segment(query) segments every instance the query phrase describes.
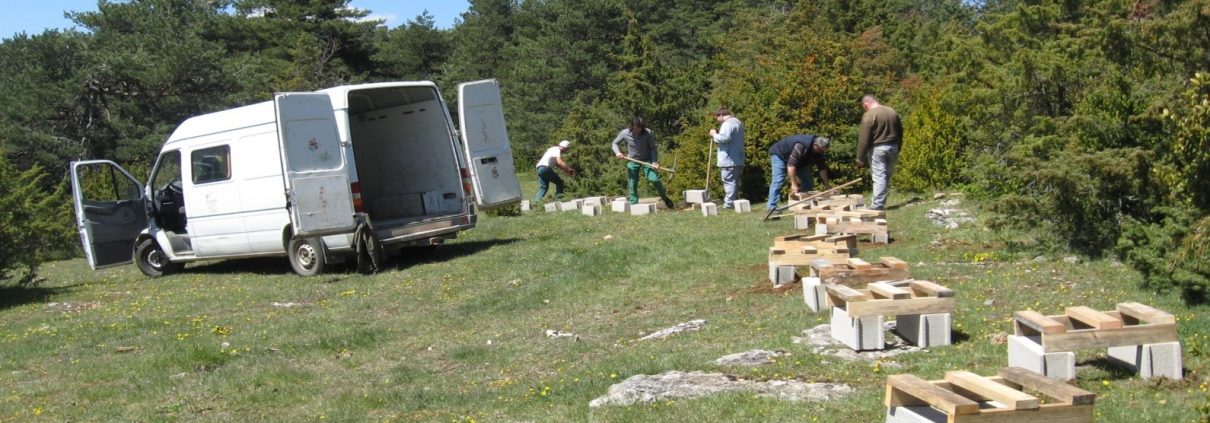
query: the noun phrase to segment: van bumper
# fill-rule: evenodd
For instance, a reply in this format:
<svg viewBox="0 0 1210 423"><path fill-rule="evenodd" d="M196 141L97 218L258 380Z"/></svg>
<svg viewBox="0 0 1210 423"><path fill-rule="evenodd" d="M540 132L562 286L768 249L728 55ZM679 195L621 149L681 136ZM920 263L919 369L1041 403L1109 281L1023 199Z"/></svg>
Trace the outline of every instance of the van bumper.
<svg viewBox="0 0 1210 423"><path fill-rule="evenodd" d="M477 222L477 214L464 214L451 217L410 224L398 227L380 228L375 228L375 234L382 245L396 245L400 244L411 245L426 245L432 243L432 238L453 238L460 231L473 228Z"/></svg>

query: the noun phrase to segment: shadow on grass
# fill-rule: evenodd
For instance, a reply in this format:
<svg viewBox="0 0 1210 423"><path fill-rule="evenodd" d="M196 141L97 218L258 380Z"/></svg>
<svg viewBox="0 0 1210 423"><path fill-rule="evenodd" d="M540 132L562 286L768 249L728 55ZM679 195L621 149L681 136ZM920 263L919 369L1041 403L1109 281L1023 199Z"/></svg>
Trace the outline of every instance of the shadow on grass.
<svg viewBox="0 0 1210 423"><path fill-rule="evenodd" d="M887 210L896 210L900 208L912 205L923 201L923 197L913 197L897 204L892 205L885 208Z"/></svg>
<svg viewBox="0 0 1210 423"><path fill-rule="evenodd" d="M516 238L506 238L480 241L460 242L434 246L404 248L396 253L390 255L387 259L387 267L397 271L421 264L440 262L462 257L473 255L491 248L511 244L521 240Z"/></svg>
<svg viewBox="0 0 1210 423"><path fill-rule="evenodd" d="M1110 380L1120 380L1136 378L1138 376L1138 372L1121 363L1113 361L1106 357L1099 357L1097 358L1085 360L1081 362L1076 362L1077 366L1088 366L1096 368L1106 373L1105 379Z"/></svg>
<svg viewBox="0 0 1210 423"><path fill-rule="evenodd" d="M971 336L961 330L951 329L951 344L959 344L964 343L971 340Z"/></svg>
<svg viewBox="0 0 1210 423"><path fill-rule="evenodd" d="M38 303L45 302L53 296L69 291L73 286L47 288L35 286L0 285L0 310L32 303Z"/></svg>
<svg viewBox="0 0 1210 423"><path fill-rule="evenodd" d="M288 259L284 257L264 257L260 258L237 259L206 262L186 267L182 272L188 274L224 274L249 273L263 275L270 275L291 274L292 272Z"/></svg>

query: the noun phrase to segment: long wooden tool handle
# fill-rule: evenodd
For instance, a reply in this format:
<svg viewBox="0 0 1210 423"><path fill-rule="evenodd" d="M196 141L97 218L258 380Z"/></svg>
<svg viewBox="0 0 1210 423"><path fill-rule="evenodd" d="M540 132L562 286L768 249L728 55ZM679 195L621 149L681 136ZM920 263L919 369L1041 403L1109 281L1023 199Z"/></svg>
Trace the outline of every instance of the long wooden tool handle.
<svg viewBox="0 0 1210 423"><path fill-rule="evenodd" d="M788 204L787 206L775 208L770 210L769 214L767 214L764 220L768 220L771 215L776 211L782 211L822 196L827 195L862 181L862 178L858 178L827 190L817 193L792 204Z"/></svg>
<svg viewBox="0 0 1210 423"><path fill-rule="evenodd" d="M627 157L624 157L626 160L644 165L648 166L653 168L653 169L666 171L670 173L675 173L676 170L667 168L660 166L656 166L651 163L641 161Z"/></svg>

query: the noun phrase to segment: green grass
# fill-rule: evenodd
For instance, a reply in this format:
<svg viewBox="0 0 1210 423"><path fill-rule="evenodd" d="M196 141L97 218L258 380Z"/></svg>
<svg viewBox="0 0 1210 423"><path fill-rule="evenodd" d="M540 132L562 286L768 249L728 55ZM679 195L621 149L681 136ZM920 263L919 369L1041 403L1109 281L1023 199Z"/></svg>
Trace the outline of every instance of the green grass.
<svg viewBox="0 0 1210 423"><path fill-rule="evenodd" d="M937 203L925 200L889 212L895 242L885 247L862 243L860 257L897 256L911 263L914 277L933 280L958 291L954 345L896 357L899 368L818 356L790 339L828 319L804 306L800 291L776 292L768 288L766 254L772 237L794 232L790 221L760 222L761 213L704 218L692 212L664 213L640 218L610 214L595 219L571 213L482 218L477 228L430 252L409 251L391 258L385 272L363 277L346 268L315 278L296 278L284 258L190 264L182 274L156 279L144 278L132 265L93 273L82 260L48 263L41 271L46 280L33 289L0 288L0 422L37 420L56 421L808 421L869 422L882 420L882 383L888 373L913 373L930 379L957 368L990 375L1006 364L1006 347L988 340L998 332L1011 332L1010 312L1028 307L1052 315L1073 304L1108 310L1120 301L1139 301L1177 314L1184 350L1186 381L1146 381L1102 363L1103 352L1078 352L1078 385L1097 394L1098 421L1196 421L1206 401L1206 330L1210 324L1204 308L1185 307L1174 294L1141 291L1137 272L1108 260L1069 264L1054 257L1043 260L999 248L992 233L975 224L952 232L932 227L922 215ZM744 378L842 382L858 387L857 395L829 403L792 403L740 394L626 407L589 408L586 404L626 377L672 370L718 371ZM759 368L717 367L714 358L755 348L788 350L792 356ZM636 342L641 335L693 319L708 319L707 328L663 340ZM582 339L546 338L546 328L574 332ZM302 303L295 307L275 307L274 302ZM62 302L84 309L64 311Z"/></svg>

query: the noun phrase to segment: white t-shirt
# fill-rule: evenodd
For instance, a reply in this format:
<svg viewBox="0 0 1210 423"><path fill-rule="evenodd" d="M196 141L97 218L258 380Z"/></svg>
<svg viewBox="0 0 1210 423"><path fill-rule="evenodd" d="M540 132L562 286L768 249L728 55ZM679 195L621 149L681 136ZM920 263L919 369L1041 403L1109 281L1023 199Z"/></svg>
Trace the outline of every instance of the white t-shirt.
<svg viewBox="0 0 1210 423"><path fill-rule="evenodd" d="M556 167L557 160L561 155L561 148L557 146L547 149L543 156L538 160L536 167L545 166L553 168Z"/></svg>

